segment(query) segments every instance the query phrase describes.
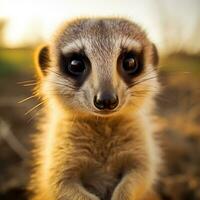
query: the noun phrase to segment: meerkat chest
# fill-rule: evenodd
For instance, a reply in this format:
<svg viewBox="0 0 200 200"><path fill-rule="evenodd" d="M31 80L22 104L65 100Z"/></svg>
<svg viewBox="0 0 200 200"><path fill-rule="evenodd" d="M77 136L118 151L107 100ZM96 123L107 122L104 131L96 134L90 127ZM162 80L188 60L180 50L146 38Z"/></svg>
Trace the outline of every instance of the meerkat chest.
<svg viewBox="0 0 200 200"><path fill-rule="evenodd" d="M134 130L130 129L123 129L123 127L111 127L104 125L105 126L97 127L86 127L88 128L83 127L82 129L76 130L73 136L72 134L70 139L71 139L70 143L72 143L73 149L76 153L78 152L80 157L87 158L92 162L98 163L103 165L104 166L109 166L118 161L120 157L122 157L126 155L130 155L134 150L134 149L137 145L138 140L135 137L133 133Z"/></svg>
<svg viewBox="0 0 200 200"><path fill-rule="evenodd" d="M78 133L81 135L74 137L76 138L73 143L75 153L74 158L80 161L75 165L80 165L80 175L84 186L91 192L102 198L100 199L109 199L109 197L112 193L114 189L121 179L123 175L128 168L133 166L136 158L134 155L134 146L138 145L134 143L134 137L130 130L125 132L122 128L120 129L113 129L105 126L104 128L92 130L86 128L84 133Z"/></svg>

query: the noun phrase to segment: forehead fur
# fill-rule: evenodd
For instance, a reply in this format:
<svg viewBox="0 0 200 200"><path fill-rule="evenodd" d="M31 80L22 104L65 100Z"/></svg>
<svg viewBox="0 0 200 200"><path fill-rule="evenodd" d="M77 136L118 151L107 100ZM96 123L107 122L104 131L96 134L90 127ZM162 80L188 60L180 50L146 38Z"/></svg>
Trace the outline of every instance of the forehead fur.
<svg viewBox="0 0 200 200"><path fill-rule="evenodd" d="M56 49L62 49L68 46L68 49L72 48L83 49L87 46L92 46L91 50L92 49L99 49L103 50L108 52L106 53L112 52L113 48L115 48L119 46L123 48L123 47L127 47L127 49L130 44L138 50L148 42L145 32L136 24L125 19L119 18L85 18L83 19L79 19L73 20L64 24L59 30L56 34L53 40L53 44L56 45Z"/></svg>

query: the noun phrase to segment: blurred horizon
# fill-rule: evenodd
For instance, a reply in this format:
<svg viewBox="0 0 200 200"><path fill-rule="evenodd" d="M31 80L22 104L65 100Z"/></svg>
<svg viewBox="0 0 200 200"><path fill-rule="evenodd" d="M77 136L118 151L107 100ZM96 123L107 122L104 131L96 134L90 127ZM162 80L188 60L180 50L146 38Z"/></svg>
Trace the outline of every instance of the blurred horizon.
<svg viewBox="0 0 200 200"><path fill-rule="evenodd" d="M69 1L71 0L63 0L41 1L37 0L33 1L29 0L20 0L16 1L8 0L0 0L0 46L8 48L20 48L32 46L48 41L55 29L65 20L81 16L119 16L126 17L140 24L145 29L151 40L155 42L161 54L168 54L181 51L191 54L199 54L200 50L200 37L198 36L200 31L200 14L199 10L200 6L200 1L196 0L179 0L175 1L169 0L143 0L139 1L133 0L110 0L106 1L95 0L97 1L87 0L83 1L79 0Z"/></svg>

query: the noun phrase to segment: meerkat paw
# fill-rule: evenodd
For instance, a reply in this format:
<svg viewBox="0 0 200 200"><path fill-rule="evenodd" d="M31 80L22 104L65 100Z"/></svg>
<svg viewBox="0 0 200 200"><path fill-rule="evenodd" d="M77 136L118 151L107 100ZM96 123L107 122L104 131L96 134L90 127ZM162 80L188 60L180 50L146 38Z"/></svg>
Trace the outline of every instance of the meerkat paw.
<svg viewBox="0 0 200 200"><path fill-rule="evenodd" d="M94 195L91 193L90 192L87 196L87 198L83 200L100 200L100 198L95 195Z"/></svg>
<svg viewBox="0 0 200 200"><path fill-rule="evenodd" d="M127 192L125 188L122 189L121 187L117 187L113 193L112 198L111 196L111 200L134 200L131 198L131 194L129 194L128 190Z"/></svg>

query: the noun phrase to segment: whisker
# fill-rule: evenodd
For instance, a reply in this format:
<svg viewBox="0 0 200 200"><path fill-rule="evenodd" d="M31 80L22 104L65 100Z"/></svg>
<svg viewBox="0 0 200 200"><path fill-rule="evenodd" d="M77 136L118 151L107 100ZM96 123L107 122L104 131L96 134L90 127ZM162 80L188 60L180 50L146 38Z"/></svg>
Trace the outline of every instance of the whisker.
<svg viewBox="0 0 200 200"><path fill-rule="evenodd" d="M18 103L22 103L26 101L35 97L36 97L36 95L32 95L32 96L26 98L18 102Z"/></svg>
<svg viewBox="0 0 200 200"><path fill-rule="evenodd" d="M152 69L146 72L142 75L141 74L140 80L134 82L133 80L133 82L129 87L135 86L133 85L138 83L138 85L141 81L146 80L146 77L151 74L153 73L153 75L155 75L150 77L155 77L153 76L157 77L157 73L154 72L156 72L155 69Z"/></svg>
<svg viewBox="0 0 200 200"><path fill-rule="evenodd" d="M45 92L49 92L50 95L60 95L64 96L73 97L74 95L74 94L66 92L60 92L53 90L48 90ZM76 94L80 93L79 94L81 93L81 91L77 92L76 90Z"/></svg>
<svg viewBox="0 0 200 200"><path fill-rule="evenodd" d="M64 79L63 81L65 82L63 83L62 83L55 81L48 81L59 85L68 87L72 89L77 89L77 87L67 84L66 85L66 81ZM50 71L56 74L57 76L62 77L63 80L63 78L63 75L58 72L55 71L51 69L47 69L47 71Z"/></svg>
<svg viewBox="0 0 200 200"><path fill-rule="evenodd" d="M28 120L29 123L37 117L45 108L43 107L40 109L31 116Z"/></svg>
<svg viewBox="0 0 200 200"><path fill-rule="evenodd" d="M28 115L29 114L38 107L45 103L45 101L43 101L39 103L35 106L26 112L25 115Z"/></svg>
<svg viewBox="0 0 200 200"><path fill-rule="evenodd" d="M38 84L36 83L28 83L21 86L27 87L30 86L34 86Z"/></svg>
<svg viewBox="0 0 200 200"><path fill-rule="evenodd" d="M25 81L20 81L16 83L19 84L23 84L30 83L34 83L36 81L34 80L27 80Z"/></svg>
<svg viewBox="0 0 200 200"><path fill-rule="evenodd" d="M148 92L157 92L157 90L146 89L144 90L136 91L132 91L128 92L129 95L135 97L143 97L146 95L143 93ZM158 95L157 94L155 98L160 101L164 101L169 103L170 102L169 99L166 99L165 96L164 96L161 94Z"/></svg>
<svg viewBox="0 0 200 200"><path fill-rule="evenodd" d="M143 83L149 80L152 80L157 78L159 76L156 75L148 78L142 79L139 81L134 82L130 85L128 86L129 88L137 85L141 83Z"/></svg>
<svg viewBox="0 0 200 200"><path fill-rule="evenodd" d="M62 76L63 75L58 72L54 70L50 69L49 69L44 70L48 72L49 71L54 73L58 75L58 76Z"/></svg>
<svg viewBox="0 0 200 200"><path fill-rule="evenodd" d="M134 91L129 91L130 95L132 93L136 94L134 93L138 93L141 94L139 93L152 92L157 92L157 89L155 88L151 88L153 89L148 89L134 90L136 91L132 90Z"/></svg>
<svg viewBox="0 0 200 200"><path fill-rule="evenodd" d="M57 84L58 85L67 87L71 89L77 89L77 88L71 85L64 84L59 82L53 81L48 81L46 82Z"/></svg>

